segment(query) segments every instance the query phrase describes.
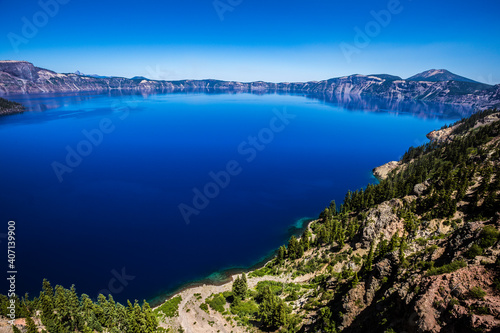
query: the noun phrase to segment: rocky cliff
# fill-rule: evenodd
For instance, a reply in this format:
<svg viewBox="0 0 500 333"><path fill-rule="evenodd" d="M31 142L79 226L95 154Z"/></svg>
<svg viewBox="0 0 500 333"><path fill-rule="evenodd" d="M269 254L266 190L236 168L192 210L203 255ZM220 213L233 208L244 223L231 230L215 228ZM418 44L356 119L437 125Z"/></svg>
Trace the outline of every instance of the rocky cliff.
<svg viewBox="0 0 500 333"><path fill-rule="evenodd" d="M270 92L298 92L312 94L335 96L356 96L367 95L397 100L418 100L467 105L478 108L497 107L500 103L500 85L492 86L475 82L453 81L426 81L404 80L398 77L389 75L353 75L321 81L317 81L293 83L273 83L260 81L247 83L230 81L210 80L190 80L168 81L151 80L140 77L130 79L119 77L99 77L74 74L61 74L45 69L37 67L28 62L18 61L0 61L0 95L19 94L86 91L101 92L114 90L152 92L198 91L243 92L265 93Z"/></svg>

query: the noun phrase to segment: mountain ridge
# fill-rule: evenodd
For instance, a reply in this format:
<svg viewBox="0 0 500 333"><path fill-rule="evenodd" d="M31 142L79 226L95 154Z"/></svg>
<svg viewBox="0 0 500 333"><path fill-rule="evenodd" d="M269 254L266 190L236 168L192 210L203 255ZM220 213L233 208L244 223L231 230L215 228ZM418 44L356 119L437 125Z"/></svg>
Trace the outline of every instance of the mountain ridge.
<svg viewBox="0 0 500 333"><path fill-rule="evenodd" d="M445 69L432 69L417 74L405 80L410 81L427 81L431 82L450 81L456 81L474 83L481 83L470 79L453 73Z"/></svg>
<svg viewBox="0 0 500 333"><path fill-rule="evenodd" d="M404 80L397 76L386 74L365 75L357 74L319 81L299 82L286 82L274 83L261 81L249 82L225 81L212 79L200 80L177 80L173 81L157 80L135 77L131 79L120 77L96 77L71 73L63 74L35 66L31 63L24 61L0 61L0 95L65 92L102 92L114 90L150 92L207 91L234 92L254 92L258 93L277 92L300 92L314 94L337 95L366 95L401 100L418 100L467 105L480 109L490 108L500 106L500 84L494 86L477 82L457 81L426 81Z"/></svg>

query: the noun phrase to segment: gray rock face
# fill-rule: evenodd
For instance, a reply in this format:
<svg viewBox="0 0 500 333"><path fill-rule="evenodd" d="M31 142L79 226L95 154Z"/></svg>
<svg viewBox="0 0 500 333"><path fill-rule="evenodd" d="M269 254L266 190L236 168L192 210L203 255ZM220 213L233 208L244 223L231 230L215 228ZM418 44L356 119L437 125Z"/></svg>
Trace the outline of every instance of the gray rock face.
<svg viewBox="0 0 500 333"><path fill-rule="evenodd" d="M97 92L116 90L150 92L167 92L196 90L209 91L227 91L260 93L275 92L298 92L331 96L356 96L367 95L397 100L420 100L467 105L479 108L486 108L500 105L500 85L493 86L475 82L449 81L432 82L428 81L408 81L389 75L353 75L321 81L316 81L297 83L271 83L262 81L245 83L231 81L209 80L195 80L161 81L135 78L131 79L116 77L98 77L73 74L60 74L44 69L36 67L31 63L18 61L0 61L0 95L35 93L68 92L88 91Z"/></svg>
<svg viewBox="0 0 500 333"><path fill-rule="evenodd" d="M34 81L38 80L37 68L34 67L34 65L28 62L20 61L0 61L0 72L3 72L27 81Z"/></svg>
<svg viewBox="0 0 500 333"><path fill-rule="evenodd" d="M380 236L383 235L384 239L388 240L396 233L401 236L404 226L403 222L395 213L395 209L402 207L401 201L397 199L392 199L381 204L375 208L370 209L366 219L363 223L362 242L364 247L369 247L371 242L374 241L375 245L380 240Z"/></svg>
<svg viewBox="0 0 500 333"><path fill-rule="evenodd" d="M429 184L426 180L426 182L418 184L415 184L413 190L416 195L421 196L427 189L429 185Z"/></svg>

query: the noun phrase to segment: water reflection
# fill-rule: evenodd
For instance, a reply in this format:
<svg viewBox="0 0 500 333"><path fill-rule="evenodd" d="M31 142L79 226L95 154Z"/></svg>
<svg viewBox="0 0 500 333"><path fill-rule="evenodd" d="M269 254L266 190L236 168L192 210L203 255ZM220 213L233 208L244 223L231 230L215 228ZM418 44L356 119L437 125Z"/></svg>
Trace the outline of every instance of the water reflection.
<svg viewBox="0 0 500 333"><path fill-rule="evenodd" d="M113 90L105 93L86 92L72 93L31 94L27 95L9 95L8 99L21 103L29 110L21 115L15 115L7 117L0 117L0 124L7 121L11 123L28 123L53 120L68 116L75 117L93 116L111 113L121 101L114 101L115 106L109 105L110 108L100 108L96 109L86 108L81 110L75 109L75 105L81 104L92 99L111 97L127 97L122 102L139 102L151 96L165 94L161 92L145 92ZM472 107L465 105L439 103L415 100L392 99L369 96L352 95L327 93L323 94L297 93L276 92L273 94L301 96L351 111L370 112L388 112L396 114L409 114L419 118L428 119L459 119L470 115L475 111ZM228 94L240 94L244 92L213 90L191 90L189 91L167 93L176 95L199 94L213 95ZM271 94L261 92L251 92L255 95L262 95ZM56 113L46 112L60 108ZM65 108L73 105L67 111ZM40 117L40 113L45 114Z"/></svg>

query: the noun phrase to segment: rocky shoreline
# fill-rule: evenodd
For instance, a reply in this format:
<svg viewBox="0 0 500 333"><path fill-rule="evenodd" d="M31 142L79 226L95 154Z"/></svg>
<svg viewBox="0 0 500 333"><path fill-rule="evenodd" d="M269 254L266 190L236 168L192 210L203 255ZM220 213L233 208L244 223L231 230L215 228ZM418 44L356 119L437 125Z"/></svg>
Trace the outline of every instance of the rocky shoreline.
<svg viewBox="0 0 500 333"><path fill-rule="evenodd" d="M10 101L0 97L0 116L10 115L15 114L21 113L25 111L25 107L22 105L18 103Z"/></svg>

